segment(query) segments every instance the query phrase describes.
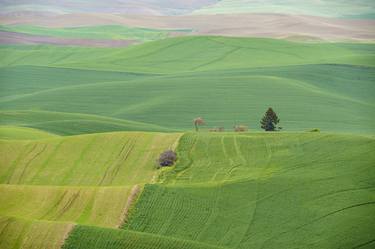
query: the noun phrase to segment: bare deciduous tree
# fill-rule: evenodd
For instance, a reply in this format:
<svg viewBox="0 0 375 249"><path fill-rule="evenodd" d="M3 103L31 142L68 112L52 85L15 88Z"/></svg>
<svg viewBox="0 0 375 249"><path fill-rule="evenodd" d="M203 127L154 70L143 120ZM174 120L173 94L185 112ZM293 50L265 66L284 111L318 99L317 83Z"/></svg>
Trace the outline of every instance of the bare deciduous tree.
<svg viewBox="0 0 375 249"><path fill-rule="evenodd" d="M199 126L202 125L206 124L205 123L204 119L200 117L198 117L193 120L193 121L195 128L196 132L197 131L199 130Z"/></svg>
<svg viewBox="0 0 375 249"><path fill-rule="evenodd" d="M234 127L234 131L237 132L244 132L248 131L248 126L244 125L235 125Z"/></svg>
<svg viewBox="0 0 375 249"><path fill-rule="evenodd" d="M224 132L225 130L225 128L223 127L215 127L208 130L211 132Z"/></svg>

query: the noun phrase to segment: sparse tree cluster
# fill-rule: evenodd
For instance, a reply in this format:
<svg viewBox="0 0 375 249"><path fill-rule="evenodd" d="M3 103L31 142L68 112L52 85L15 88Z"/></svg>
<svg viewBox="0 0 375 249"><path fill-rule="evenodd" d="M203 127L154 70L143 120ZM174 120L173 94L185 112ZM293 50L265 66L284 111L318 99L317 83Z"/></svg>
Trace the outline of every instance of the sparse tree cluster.
<svg viewBox="0 0 375 249"><path fill-rule="evenodd" d="M225 128L223 127L215 127L210 129L209 128L209 132L224 132L225 130Z"/></svg>
<svg viewBox="0 0 375 249"><path fill-rule="evenodd" d="M280 130L283 128L281 127L277 127L277 125L280 121L280 120L277 115L273 110L270 106L263 117L260 122L261 126L261 128L265 130L266 131L273 131ZM205 125L205 121L202 117L198 117L193 120L193 123L196 131L198 132L200 126ZM245 125L235 125L233 128L235 132L247 132L249 128ZM215 127L209 129L209 132L224 132L224 127Z"/></svg>
<svg viewBox="0 0 375 249"><path fill-rule="evenodd" d="M247 132L248 130L248 126L244 125L238 125L234 126L234 131L237 132Z"/></svg>

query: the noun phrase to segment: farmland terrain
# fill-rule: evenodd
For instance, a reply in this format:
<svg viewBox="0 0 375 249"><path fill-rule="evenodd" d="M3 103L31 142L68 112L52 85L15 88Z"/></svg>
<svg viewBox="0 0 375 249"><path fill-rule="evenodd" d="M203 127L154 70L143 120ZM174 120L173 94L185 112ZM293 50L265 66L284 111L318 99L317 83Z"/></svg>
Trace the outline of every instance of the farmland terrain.
<svg viewBox="0 0 375 249"><path fill-rule="evenodd" d="M2 236L0 240L3 248L27 248L27 242L37 249L40 236L51 236L50 243L61 243L62 238L67 237L63 248L204 248L279 248L280 244L285 248L298 248L302 245L311 248L350 248L371 242L374 221L375 187L372 179L375 173L373 166L375 159L371 152L375 145L374 136L367 136L308 133L267 134L255 133L233 134L186 133L180 138L176 150L180 158L175 168L159 171L153 163L151 154L169 147L173 149L180 134L140 133L115 133L34 140L3 140L1 155L6 155L1 162L2 169L0 191L2 226ZM13 231L23 231L17 240L9 235ZM53 234L47 231L51 225L57 227ZM106 140L112 141L111 146L102 143ZM132 212L123 213L133 205ZM105 173L101 171L100 165L105 166ZM144 148L137 148L137 143ZM152 142L149 147L144 145ZM69 236L65 235L68 228Z"/></svg>
<svg viewBox="0 0 375 249"><path fill-rule="evenodd" d="M100 1L0 0L0 249L337 249L369 249L375 247L375 83L375 3L370 0L279 1L235 0L118 0ZM275 131L265 132L259 123L271 106L281 121L273 123ZM175 155L177 160L168 168L159 155Z"/></svg>
<svg viewBox="0 0 375 249"><path fill-rule="evenodd" d="M285 130L302 130L317 128L327 131L359 133L372 133L374 129L374 64L375 52L373 44L341 43L322 43L316 44L257 38L230 38L206 36L171 38L126 48L96 48L68 47L63 50L55 46L1 46L0 50L5 56L0 59L2 80L7 83L3 85L0 99L1 123L5 125L14 125L35 128L60 135L68 135L122 130L171 131L190 129L192 118L203 115L210 126L220 126L230 129L234 124L248 123L252 129L259 130L258 122L266 108L277 105L276 111L282 116Z"/></svg>

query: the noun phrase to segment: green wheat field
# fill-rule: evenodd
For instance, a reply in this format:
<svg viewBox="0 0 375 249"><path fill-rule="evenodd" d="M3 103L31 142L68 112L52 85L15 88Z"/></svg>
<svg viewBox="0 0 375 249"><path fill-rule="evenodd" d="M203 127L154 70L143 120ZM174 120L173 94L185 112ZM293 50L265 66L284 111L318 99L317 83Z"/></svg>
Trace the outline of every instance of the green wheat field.
<svg viewBox="0 0 375 249"><path fill-rule="evenodd" d="M48 10L35 11L39 5L11 5L5 1L0 1L4 8L0 13L0 249L372 249L375 245L375 38L360 40L348 39L295 40L259 35L252 36L207 34L186 25L170 25L168 17L178 24L181 9L187 8L191 13L181 18L211 19L211 15L235 15L255 9L255 16L277 11L278 1L268 1L264 6L256 1L199 0L186 7L184 1L176 1L173 14L164 11L163 24L132 24L131 17L140 22L148 12L132 13L125 24L118 21L125 16L97 15L102 24L74 25L68 22L85 20L94 14L72 13L70 9L41 1ZM323 1L331 4L325 9L308 4L293 5L293 1L286 1L284 16L299 13L338 21L373 23L374 3L361 0L355 5L345 1ZM259 122L270 106L280 118L280 131L265 132ZM177 155L177 161L170 167L158 167L159 154L172 149ZM160 3L157 9L151 1L141 0L139 8L156 11L171 10ZM63 18L69 24L36 22L35 15L42 15L45 22ZM198 117L204 118L205 124L195 129L193 120ZM129 41L133 43L119 46L107 46L109 42ZM244 132L234 132L236 124L248 127ZM88 6L101 6L99 1L83 1ZM340 8L336 15L329 15L331 8ZM25 20L32 11L33 18ZM107 45L98 47L94 42Z"/></svg>

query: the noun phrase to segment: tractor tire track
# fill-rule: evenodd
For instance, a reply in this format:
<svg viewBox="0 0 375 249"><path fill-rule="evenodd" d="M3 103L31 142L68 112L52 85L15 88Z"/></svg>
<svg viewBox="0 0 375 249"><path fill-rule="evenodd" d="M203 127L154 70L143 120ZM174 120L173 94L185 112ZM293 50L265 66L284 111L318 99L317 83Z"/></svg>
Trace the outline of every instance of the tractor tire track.
<svg viewBox="0 0 375 249"><path fill-rule="evenodd" d="M56 221L57 220L62 216L69 210L80 195L81 190L79 190L79 191L73 194L68 200L63 207L58 213L55 217Z"/></svg>
<svg viewBox="0 0 375 249"><path fill-rule="evenodd" d="M48 216L55 210L57 209L60 204L64 200L65 196L69 193L68 192L66 189L61 196L60 196L55 204L41 217L40 216L40 220L43 220Z"/></svg>
<svg viewBox="0 0 375 249"><path fill-rule="evenodd" d="M271 241L282 235L295 231L297 231L305 227L315 223L328 217L336 214L350 209L367 205L371 205L375 204L375 201L370 201L372 202L367 202L353 205L337 210L336 210L313 220L297 227L292 229L278 234L264 241L262 246L261 249L265 248L266 244Z"/></svg>
<svg viewBox="0 0 375 249"><path fill-rule="evenodd" d="M375 242L375 239L372 240L367 242L366 242L362 244L356 246L351 249L356 249L361 248L365 246L369 245Z"/></svg>
<svg viewBox="0 0 375 249"><path fill-rule="evenodd" d="M125 153L125 154L117 163L114 169L113 170L112 176L110 181L110 185L111 184L117 175L121 168L127 161L129 157L132 153L134 149L138 139L138 137L135 137L135 138L131 140L131 143L129 148Z"/></svg>
<svg viewBox="0 0 375 249"><path fill-rule="evenodd" d="M46 150L47 146L48 145L44 144L42 149L33 156L25 165L18 180L18 184L21 184L22 178L23 178L26 171L34 160L38 157ZM38 146L34 146L35 150L37 147Z"/></svg>
<svg viewBox="0 0 375 249"><path fill-rule="evenodd" d="M256 184L255 193L255 198L254 209L251 220L248 226L243 238L238 244L239 245L240 245L247 242L247 241L251 239L252 233L251 235L251 231L253 228L253 224L254 224L258 208L258 203L264 198L260 198L259 194L259 190L260 180L259 181L260 176L262 176L264 171L266 171L266 170L270 164L272 157L272 151L269 147L266 140L264 140L264 145L268 155L267 160L265 167L263 167L262 171L259 175L258 173L257 179L255 179Z"/></svg>
<svg viewBox="0 0 375 249"><path fill-rule="evenodd" d="M30 143L29 143L25 145L23 150L19 153L17 157L11 164L11 165L7 171L2 177L5 181L6 178L6 184L10 184L11 182L12 176L14 175L16 168L16 167L22 159L32 151L35 145L30 150L27 148L33 145ZM28 151L30 152L27 152Z"/></svg>
<svg viewBox="0 0 375 249"><path fill-rule="evenodd" d="M106 169L101 180L100 180L98 185L103 185L103 184L106 179L112 165L110 162L110 158L109 157L108 162L109 166ZM129 143L130 139L128 140L126 140L126 141L122 147L119 153L117 154L116 159L121 156L121 155Z"/></svg>

